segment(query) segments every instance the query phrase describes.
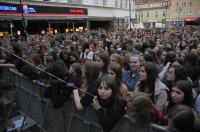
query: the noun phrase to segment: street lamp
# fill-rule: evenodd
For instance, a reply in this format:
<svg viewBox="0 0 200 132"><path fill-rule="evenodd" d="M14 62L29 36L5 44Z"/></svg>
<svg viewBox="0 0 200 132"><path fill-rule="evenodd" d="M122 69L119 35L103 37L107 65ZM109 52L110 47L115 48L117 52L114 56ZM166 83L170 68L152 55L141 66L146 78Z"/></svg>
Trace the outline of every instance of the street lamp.
<svg viewBox="0 0 200 132"><path fill-rule="evenodd" d="M131 28L131 1L129 0L129 11L130 23L130 30Z"/></svg>
<svg viewBox="0 0 200 132"><path fill-rule="evenodd" d="M26 24L24 16L24 12L23 7L22 0L20 0L21 11L22 19L22 24L24 31L25 34L24 35L26 34Z"/></svg>
<svg viewBox="0 0 200 132"><path fill-rule="evenodd" d="M165 18L163 19L165 23L165 28L167 23L167 18L168 14L167 11L169 2L168 4L168 0L163 0L162 7L166 8L165 9L166 14L165 12Z"/></svg>

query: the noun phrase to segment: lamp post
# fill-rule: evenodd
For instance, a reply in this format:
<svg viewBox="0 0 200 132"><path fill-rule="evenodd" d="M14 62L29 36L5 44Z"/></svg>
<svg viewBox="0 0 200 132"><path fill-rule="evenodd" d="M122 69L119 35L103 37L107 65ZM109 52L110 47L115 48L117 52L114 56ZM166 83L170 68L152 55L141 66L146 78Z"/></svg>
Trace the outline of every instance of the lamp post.
<svg viewBox="0 0 200 132"><path fill-rule="evenodd" d="M163 19L165 23L165 27L166 29L167 20L168 12L167 14L168 4L168 0L163 0L162 6L165 10L166 14L165 12L165 18Z"/></svg>
<svg viewBox="0 0 200 132"><path fill-rule="evenodd" d="M131 1L129 0L129 11L130 23L130 30L132 28L131 25Z"/></svg>
<svg viewBox="0 0 200 132"><path fill-rule="evenodd" d="M13 28L14 26L12 22L10 24L10 28L12 39L13 37Z"/></svg>
<svg viewBox="0 0 200 132"><path fill-rule="evenodd" d="M23 29L24 31L23 32L25 36L27 32L26 31L26 24L24 16L24 12L23 7L22 0L20 0L21 11L22 19L22 23Z"/></svg>

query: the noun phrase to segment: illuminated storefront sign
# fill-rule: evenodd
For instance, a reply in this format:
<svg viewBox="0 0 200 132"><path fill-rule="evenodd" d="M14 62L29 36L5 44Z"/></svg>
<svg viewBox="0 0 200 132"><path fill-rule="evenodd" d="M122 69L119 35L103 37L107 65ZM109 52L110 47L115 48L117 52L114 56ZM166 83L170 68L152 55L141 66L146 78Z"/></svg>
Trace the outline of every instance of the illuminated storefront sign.
<svg viewBox="0 0 200 132"><path fill-rule="evenodd" d="M43 16L47 15L49 16L53 15L66 16L83 16L88 15L88 11L87 8L83 8L65 7L58 7L48 6L32 5L24 4L22 5L18 4L4 3L0 2L0 14L23 13L27 15L39 15Z"/></svg>
<svg viewBox="0 0 200 132"><path fill-rule="evenodd" d="M17 11L17 7L13 6L0 6L0 10L3 11Z"/></svg>
<svg viewBox="0 0 200 132"><path fill-rule="evenodd" d="M12 13L15 12L16 13L20 12L20 6L18 4L4 3L0 2L0 13L5 12L3 13L7 12L10 13L8 12Z"/></svg>
<svg viewBox="0 0 200 132"><path fill-rule="evenodd" d="M27 9L30 9L26 12L31 13L36 13L40 14L38 13L47 14L59 14L57 15L61 14L76 15L87 15L88 13L86 8L79 8L63 7L59 7L45 6L33 5L29 5L28 4Z"/></svg>
<svg viewBox="0 0 200 132"><path fill-rule="evenodd" d="M27 5L23 5L23 10L25 14L30 13L36 13L36 9L32 7L30 7Z"/></svg>
<svg viewBox="0 0 200 132"><path fill-rule="evenodd" d="M75 13L80 14L84 14L84 10L82 9L70 9L70 13L74 13L77 14Z"/></svg>

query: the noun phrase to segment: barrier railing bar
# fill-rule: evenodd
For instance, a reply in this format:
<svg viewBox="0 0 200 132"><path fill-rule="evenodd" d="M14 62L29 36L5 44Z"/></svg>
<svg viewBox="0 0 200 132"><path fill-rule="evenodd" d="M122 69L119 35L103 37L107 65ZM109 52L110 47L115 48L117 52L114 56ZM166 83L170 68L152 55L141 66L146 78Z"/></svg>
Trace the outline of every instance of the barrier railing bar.
<svg viewBox="0 0 200 132"><path fill-rule="evenodd" d="M90 92L84 91L74 85L74 84L66 82L66 81L48 72L43 69L39 68L41 67L36 66L33 64L27 61L22 58L7 50L2 47L0 47L0 49L12 55L26 63L43 72L56 79L64 83L68 86L72 87L76 89L78 89L84 93L89 95L92 96L96 96L92 94Z"/></svg>

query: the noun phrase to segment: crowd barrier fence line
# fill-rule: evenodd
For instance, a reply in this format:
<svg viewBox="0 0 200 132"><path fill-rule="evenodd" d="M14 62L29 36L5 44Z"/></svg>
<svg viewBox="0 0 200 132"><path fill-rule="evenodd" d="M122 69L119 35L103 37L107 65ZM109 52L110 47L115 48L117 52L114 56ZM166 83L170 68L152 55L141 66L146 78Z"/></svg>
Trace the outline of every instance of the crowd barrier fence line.
<svg viewBox="0 0 200 132"><path fill-rule="evenodd" d="M40 131L49 132L103 132L103 131L99 123L95 114L95 110L91 106L87 107L82 111L77 110L74 103L73 98L68 99L62 107L57 109L53 108L52 103L47 99L43 97L43 94L45 89L44 84L38 81L34 82L25 77L22 73L20 73L15 69L2 68L2 72L3 76L8 79L13 88L14 93L13 95L9 112L9 115L11 115L13 107L13 103L16 103L19 108L20 112L24 113L24 120L21 129L22 130L27 116L31 118L36 121L37 125L40 127ZM139 124L135 124L131 123L129 119L122 117L119 122L115 127L112 132L132 131L137 132L168 132L164 127L154 124L146 125Z"/></svg>

